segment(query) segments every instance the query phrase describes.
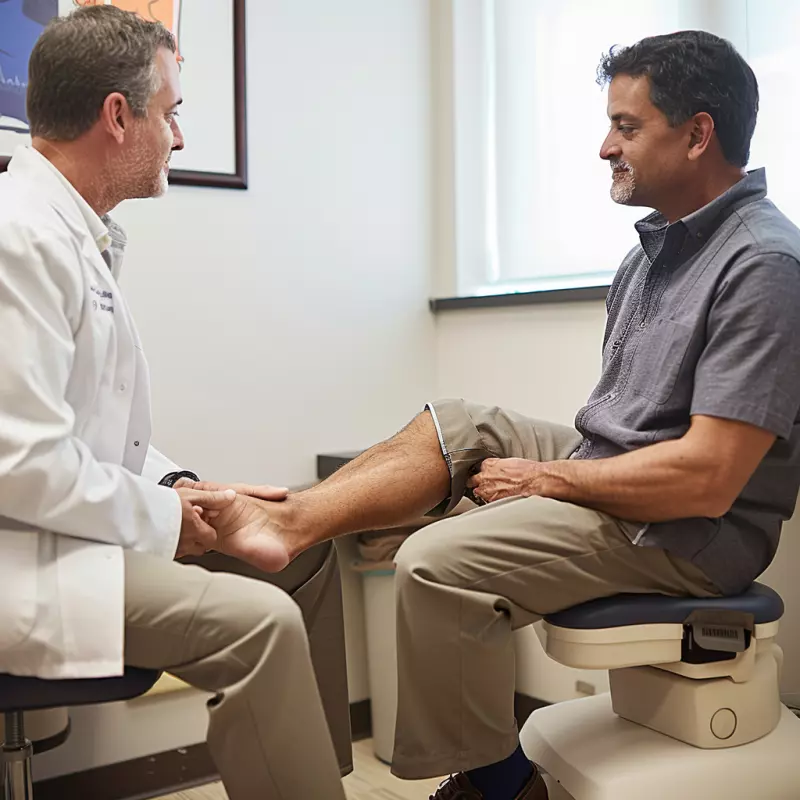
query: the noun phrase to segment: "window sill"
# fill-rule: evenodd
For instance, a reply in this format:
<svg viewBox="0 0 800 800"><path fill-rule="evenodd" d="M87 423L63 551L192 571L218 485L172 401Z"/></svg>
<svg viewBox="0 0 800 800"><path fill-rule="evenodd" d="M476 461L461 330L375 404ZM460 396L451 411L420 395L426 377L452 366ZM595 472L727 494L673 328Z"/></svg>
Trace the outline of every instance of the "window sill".
<svg viewBox="0 0 800 800"><path fill-rule="evenodd" d="M572 288L471 296L440 298L432 298L429 302L431 312L438 313L444 311L484 308L495 308L558 303L594 301L605 300L609 286L589 286L591 287Z"/></svg>

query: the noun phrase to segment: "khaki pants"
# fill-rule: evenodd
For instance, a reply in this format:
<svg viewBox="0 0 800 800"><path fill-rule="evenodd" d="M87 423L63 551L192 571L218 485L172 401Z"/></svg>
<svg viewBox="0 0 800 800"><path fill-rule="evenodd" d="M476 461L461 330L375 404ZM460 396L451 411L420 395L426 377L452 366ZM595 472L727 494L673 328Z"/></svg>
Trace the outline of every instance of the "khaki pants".
<svg viewBox="0 0 800 800"><path fill-rule="evenodd" d="M334 546L330 542L306 552L279 576L264 576L281 586L218 570L230 567L224 556L208 556L198 560L210 569L169 561L134 552L125 552L126 601L125 660L131 666L165 669L195 687L217 694L209 703L208 746L231 800L298 800L302 798L345 798L339 774L351 770L350 736L339 575ZM336 740L339 761L331 741L331 732ZM237 562L237 571L248 569Z"/></svg>
<svg viewBox="0 0 800 800"><path fill-rule="evenodd" d="M603 513L543 497L505 499L432 524L410 537L397 554L398 710L393 772L409 779L437 776L490 764L509 756L519 742L513 708L515 661L512 632L548 614L595 598L626 592L709 597L719 591L697 568L657 548L635 546L629 537L633 526ZM470 470L487 457L516 457L545 461L568 458L581 441L574 429L531 420L508 411L455 401L441 401L431 407L452 474L450 509L462 498Z"/></svg>

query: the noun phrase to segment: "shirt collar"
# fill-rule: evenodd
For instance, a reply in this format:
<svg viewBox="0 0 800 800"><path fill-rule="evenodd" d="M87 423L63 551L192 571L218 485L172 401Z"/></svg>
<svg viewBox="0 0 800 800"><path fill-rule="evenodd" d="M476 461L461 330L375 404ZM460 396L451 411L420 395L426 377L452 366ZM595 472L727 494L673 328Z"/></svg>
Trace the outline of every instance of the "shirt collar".
<svg viewBox="0 0 800 800"><path fill-rule="evenodd" d="M49 184L49 188L58 190L59 207L75 218L82 219L101 253L111 246L114 236L105 222L100 218L76 189L50 161L32 147L21 146L16 149L8 168L13 177L27 177L41 184ZM113 225L120 232L119 226ZM105 216L106 222L111 221ZM124 244L124 233L122 237Z"/></svg>
<svg viewBox="0 0 800 800"><path fill-rule="evenodd" d="M748 172L744 177L725 192L710 203L681 219L690 235L697 239L707 240L722 223L732 214L743 206L767 196L766 170L762 168Z"/></svg>
<svg viewBox="0 0 800 800"><path fill-rule="evenodd" d="M725 192L703 207L688 215L671 226L661 212L654 212L636 223L635 228L642 238L661 234L669 227L680 226L695 239L701 242L707 241L728 217L743 206L766 197L767 191L766 172L764 168L748 171L744 177Z"/></svg>

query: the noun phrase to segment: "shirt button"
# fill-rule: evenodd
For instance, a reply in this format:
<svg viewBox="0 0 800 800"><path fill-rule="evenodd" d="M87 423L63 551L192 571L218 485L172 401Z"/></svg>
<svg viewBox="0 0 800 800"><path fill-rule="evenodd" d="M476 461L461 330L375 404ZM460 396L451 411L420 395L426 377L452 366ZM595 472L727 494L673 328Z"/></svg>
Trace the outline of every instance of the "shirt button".
<svg viewBox="0 0 800 800"><path fill-rule="evenodd" d="M133 442L135 447L139 447L140 443L138 440Z"/></svg>
<svg viewBox="0 0 800 800"><path fill-rule="evenodd" d="M127 388L127 384L125 383L121 383L119 386L119 391L121 392L125 392Z"/></svg>
<svg viewBox="0 0 800 800"><path fill-rule="evenodd" d="M641 321L638 328L643 329L646 327L646 323L645 321Z"/></svg>

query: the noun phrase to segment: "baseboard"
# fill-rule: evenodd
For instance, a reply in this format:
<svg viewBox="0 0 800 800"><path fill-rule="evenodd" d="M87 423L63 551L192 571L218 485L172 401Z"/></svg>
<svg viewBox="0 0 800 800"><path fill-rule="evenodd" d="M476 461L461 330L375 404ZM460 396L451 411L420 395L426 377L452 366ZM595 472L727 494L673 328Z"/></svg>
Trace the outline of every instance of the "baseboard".
<svg viewBox="0 0 800 800"><path fill-rule="evenodd" d="M191 746L36 782L34 795L37 800L134 800L147 800L215 781L219 777L205 742ZM350 705L351 726L353 741L363 740L371 735L371 707L368 699ZM516 718L520 729L532 712L549 704L523 694L515 693L514 704Z"/></svg>
<svg viewBox="0 0 800 800"><path fill-rule="evenodd" d="M205 742L176 750L164 752L45 780L34 784L34 796L36 800L145 800L209 783L219 778Z"/></svg>
<svg viewBox="0 0 800 800"><path fill-rule="evenodd" d="M369 699L350 704L351 735L352 741L360 741L371 737L372 733L371 726L371 703Z"/></svg>

